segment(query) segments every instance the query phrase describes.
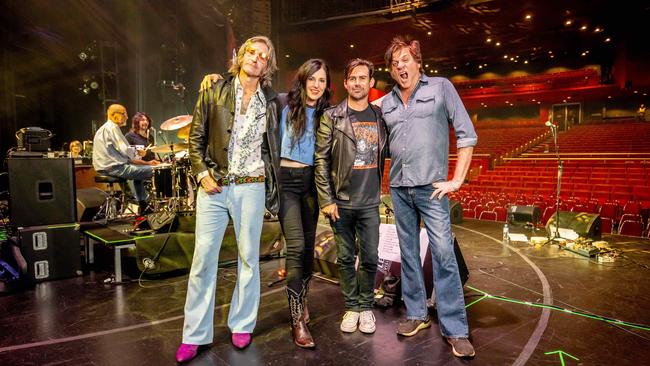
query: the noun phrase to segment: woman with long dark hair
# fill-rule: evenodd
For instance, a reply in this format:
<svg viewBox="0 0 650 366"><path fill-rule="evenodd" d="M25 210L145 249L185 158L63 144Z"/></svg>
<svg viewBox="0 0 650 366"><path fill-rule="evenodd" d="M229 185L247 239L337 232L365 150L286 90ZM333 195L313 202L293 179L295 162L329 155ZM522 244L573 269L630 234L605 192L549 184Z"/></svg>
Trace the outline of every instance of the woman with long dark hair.
<svg viewBox="0 0 650 366"><path fill-rule="evenodd" d="M299 68L292 88L288 94L288 105L283 109L280 122L281 156L280 171L280 204L279 217L286 243L286 290L290 309L292 334L295 344L304 348L314 348L315 344L307 326L309 315L307 308L307 297L313 266L315 236L319 210L314 179L314 158L315 136L321 116L325 108L329 107L329 99L331 94L329 68L322 59L310 59Z"/></svg>

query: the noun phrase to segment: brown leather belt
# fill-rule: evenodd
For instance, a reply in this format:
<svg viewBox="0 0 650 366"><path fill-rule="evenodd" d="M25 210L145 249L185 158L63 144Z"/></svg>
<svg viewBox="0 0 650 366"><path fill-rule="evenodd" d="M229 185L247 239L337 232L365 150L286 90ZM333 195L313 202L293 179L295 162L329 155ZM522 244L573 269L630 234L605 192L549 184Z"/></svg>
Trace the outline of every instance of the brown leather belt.
<svg viewBox="0 0 650 366"><path fill-rule="evenodd" d="M225 177L217 179L217 184L221 186L227 186L232 184L236 184L259 183L265 181L265 176L261 175L260 176L250 177L252 176L236 177Z"/></svg>

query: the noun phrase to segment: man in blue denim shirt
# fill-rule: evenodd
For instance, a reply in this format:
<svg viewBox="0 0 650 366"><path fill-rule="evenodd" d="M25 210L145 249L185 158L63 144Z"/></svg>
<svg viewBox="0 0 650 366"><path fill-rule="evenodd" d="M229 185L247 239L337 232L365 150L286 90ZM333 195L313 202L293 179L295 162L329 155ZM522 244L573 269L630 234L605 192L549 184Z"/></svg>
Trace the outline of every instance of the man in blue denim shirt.
<svg viewBox="0 0 650 366"><path fill-rule="evenodd" d="M473 357L475 352L468 338L469 333L459 269L454 254L447 193L455 191L459 189L467 173L477 138L473 125L454 87L447 79L427 76L421 72L422 58L418 41L396 37L390 44L385 55L386 62L397 85L382 101L382 110L389 132L389 145L391 158L390 177L391 194L394 205L397 231L401 250L402 294L407 310L407 319L398 325L397 333L404 336L413 336L420 330L430 327L431 321L428 315L423 274L419 253L419 222L422 217L428 235L433 261L435 296L440 327L442 334L452 346L453 354L459 357ZM453 126L457 139L458 159L452 181L447 181L448 171L449 124Z"/></svg>

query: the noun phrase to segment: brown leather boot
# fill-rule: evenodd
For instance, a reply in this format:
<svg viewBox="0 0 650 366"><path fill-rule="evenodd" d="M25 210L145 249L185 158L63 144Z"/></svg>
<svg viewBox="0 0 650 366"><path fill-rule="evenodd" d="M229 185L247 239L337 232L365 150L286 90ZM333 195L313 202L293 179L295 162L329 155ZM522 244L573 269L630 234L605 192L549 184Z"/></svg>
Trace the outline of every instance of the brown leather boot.
<svg viewBox="0 0 650 366"><path fill-rule="evenodd" d="M301 298L303 306L303 319L306 325L310 322L310 316L308 308L308 298L309 286L311 278L311 277L308 278L303 280L303 287L301 295Z"/></svg>
<svg viewBox="0 0 650 366"><path fill-rule="evenodd" d="M296 345L302 348L314 348L315 344L306 323L303 318L303 311L302 294L304 290L299 294L287 287L286 289L289 305L291 317L291 328L292 336Z"/></svg>

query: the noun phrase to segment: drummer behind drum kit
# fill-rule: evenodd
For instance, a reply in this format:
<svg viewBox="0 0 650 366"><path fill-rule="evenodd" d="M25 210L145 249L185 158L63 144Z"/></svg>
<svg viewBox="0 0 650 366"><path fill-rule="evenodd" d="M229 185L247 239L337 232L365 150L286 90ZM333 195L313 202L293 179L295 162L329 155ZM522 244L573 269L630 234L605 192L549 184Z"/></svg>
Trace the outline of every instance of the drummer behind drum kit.
<svg viewBox="0 0 650 366"><path fill-rule="evenodd" d="M150 190L150 206L154 212L167 211L177 212L194 210L195 198L194 193L197 185L191 173L191 168L188 153L188 142L168 144L149 148L153 152L159 154L168 154L160 165L154 166ZM167 120L161 124L160 129L166 131L177 131L176 135L180 139L187 142L192 115L182 115Z"/></svg>

